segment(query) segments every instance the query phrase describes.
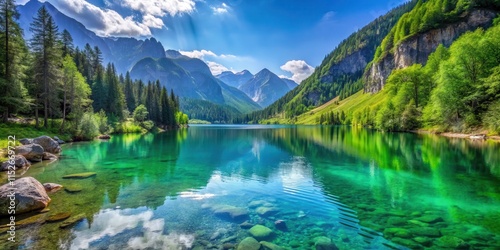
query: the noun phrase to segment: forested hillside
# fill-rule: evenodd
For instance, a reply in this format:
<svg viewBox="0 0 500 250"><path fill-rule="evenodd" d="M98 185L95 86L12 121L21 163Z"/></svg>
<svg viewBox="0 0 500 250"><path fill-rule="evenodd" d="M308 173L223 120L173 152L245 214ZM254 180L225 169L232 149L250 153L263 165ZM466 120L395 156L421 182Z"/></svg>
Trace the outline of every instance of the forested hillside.
<svg viewBox="0 0 500 250"><path fill-rule="evenodd" d="M150 129L155 125L167 128L172 128L187 122L187 117L179 112L179 102L174 93L160 87L159 82L145 84L140 81L134 81L128 76L118 75L113 64L102 65L102 53L100 48L87 46L83 49L74 48L72 35L65 30L61 32L45 7L39 9L29 28L33 35L32 40L24 41L17 19L19 17L14 0L1 2L0 15L2 19L0 26L0 106L4 123L12 116L33 118L36 127L57 127L62 132L69 132L77 138L84 139L92 138L99 133L139 131L143 128Z"/></svg>
<svg viewBox="0 0 500 250"><path fill-rule="evenodd" d="M321 64L310 77L305 80L296 88L262 111L258 111L249 115L250 120L254 122L276 116L289 118L294 117L307 111L315 106L320 105L332 99L337 96L346 97L360 90L364 86L360 80L367 64L372 60L377 47L403 14L411 10L418 1L414 0L394 9L387 14L378 18L340 43L334 51L327 55Z"/></svg>

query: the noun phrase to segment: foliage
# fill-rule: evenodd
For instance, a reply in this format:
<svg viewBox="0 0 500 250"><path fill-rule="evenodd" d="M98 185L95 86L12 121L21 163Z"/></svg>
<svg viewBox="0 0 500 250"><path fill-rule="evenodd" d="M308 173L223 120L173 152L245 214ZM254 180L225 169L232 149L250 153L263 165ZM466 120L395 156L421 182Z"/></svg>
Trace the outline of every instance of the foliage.
<svg viewBox="0 0 500 250"><path fill-rule="evenodd" d="M486 126L490 130L495 133L500 134L500 100L498 100L491 105L488 110L484 115L483 119Z"/></svg>
<svg viewBox="0 0 500 250"><path fill-rule="evenodd" d="M144 105L140 104L142 105L137 106L133 113L133 117L135 121L140 123L141 122L145 121L149 113Z"/></svg>
<svg viewBox="0 0 500 250"><path fill-rule="evenodd" d="M100 110L99 112L95 114L95 118L98 126L99 133L102 134L106 134L110 131L110 127L108 123L108 119L106 113L103 111L105 110Z"/></svg>
<svg viewBox="0 0 500 250"><path fill-rule="evenodd" d="M99 127L98 123L94 114L90 112L85 112L87 113L84 113L80 122L78 126L77 135L78 138L84 140L91 140L97 136L99 135Z"/></svg>

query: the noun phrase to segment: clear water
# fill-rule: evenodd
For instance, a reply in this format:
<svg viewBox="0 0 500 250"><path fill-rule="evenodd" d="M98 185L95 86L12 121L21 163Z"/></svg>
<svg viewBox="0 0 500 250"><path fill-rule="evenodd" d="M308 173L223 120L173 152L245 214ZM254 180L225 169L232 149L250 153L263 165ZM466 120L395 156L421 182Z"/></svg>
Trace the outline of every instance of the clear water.
<svg viewBox="0 0 500 250"><path fill-rule="evenodd" d="M428 135L394 134L340 127L298 126L193 126L188 129L157 134L114 136L109 142L101 141L70 144L63 146L63 155L59 161L32 166L23 176L33 176L42 183L53 182L68 186L79 186L82 192L72 193L61 190L51 195L50 212L39 215L41 221L52 215L68 211L74 216L83 213L86 218L72 227L59 229L61 222L32 224L16 230L17 244L8 243L6 234L0 235L0 249L216 249L229 248L249 236L248 229L240 226L243 222L263 225L273 230L273 235L266 240L282 247L292 249L312 249L319 236L328 237L339 249L441 249L445 248L500 249L500 145L496 143L455 140ZM215 214L213 207L229 205L247 212L248 216L234 219L226 215ZM61 179L64 175L90 171L98 173L95 177L77 180ZM279 229L274 225L277 220L285 221L287 229ZM272 208L270 214L258 215L266 206Z"/></svg>

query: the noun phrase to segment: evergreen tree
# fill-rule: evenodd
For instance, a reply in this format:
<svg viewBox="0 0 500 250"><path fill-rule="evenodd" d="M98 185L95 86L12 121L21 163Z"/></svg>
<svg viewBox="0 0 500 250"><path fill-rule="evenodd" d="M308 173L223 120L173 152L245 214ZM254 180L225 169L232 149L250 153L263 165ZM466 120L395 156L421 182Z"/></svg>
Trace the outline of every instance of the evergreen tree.
<svg viewBox="0 0 500 250"><path fill-rule="evenodd" d="M0 0L0 7L0 78L0 108L3 112L3 120L7 121L10 113L17 111L18 108L25 105L25 100L23 100L25 90L21 80L23 76L23 58L26 53L26 49L24 40L22 36L22 30L16 21L19 17L14 0Z"/></svg>
<svg viewBox="0 0 500 250"><path fill-rule="evenodd" d="M103 67L98 67L95 76L95 78L92 85L92 92L93 108L95 112L99 111L103 109L105 109L105 102L107 94L106 89L104 85L104 76Z"/></svg>
<svg viewBox="0 0 500 250"><path fill-rule="evenodd" d="M48 121L49 113L53 113L56 110L54 106L57 101L57 92L60 75L60 69L59 64L61 60L61 50L59 47L58 36L59 38L58 29L53 19L43 5L39 10L30 28L33 34L33 37L31 41L31 47L34 52L34 64L35 80L42 90L37 101L43 103L44 117L44 126L48 128ZM38 127L38 110L36 107L36 123Z"/></svg>
<svg viewBox="0 0 500 250"><path fill-rule="evenodd" d="M105 79L107 90L106 106L105 110L107 114L113 115L119 119L123 119L123 112L125 105L125 101L123 91L120 87L118 79L114 65L109 63L106 68Z"/></svg>
<svg viewBox="0 0 500 250"><path fill-rule="evenodd" d="M171 103L168 97L167 91L165 87L163 87L161 91L160 99L161 109L161 124L166 125L167 125L171 124L170 117L170 113L172 113L172 110Z"/></svg>
<svg viewBox="0 0 500 250"><path fill-rule="evenodd" d="M132 112L136 107L136 102L133 89L133 84L129 72L127 72L125 77L124 84L124 92L127 109Z"/></svg>
<svg viewBox="0 0 500 250"><path fill-rule="evenodd" d="M73 43L73 39L70 33L65 28L62 33L62 55L63 59L66 55L70 55L73 56L75 51Z"/></svg>

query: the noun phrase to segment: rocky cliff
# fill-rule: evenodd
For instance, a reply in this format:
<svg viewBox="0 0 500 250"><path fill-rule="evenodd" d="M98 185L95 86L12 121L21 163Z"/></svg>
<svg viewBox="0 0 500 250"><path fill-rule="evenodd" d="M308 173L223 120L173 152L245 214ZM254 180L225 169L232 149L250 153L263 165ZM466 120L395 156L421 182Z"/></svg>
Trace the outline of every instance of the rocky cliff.
<svg viewBox="0 0 500 250"><path fill-rule="evenodd" d="M393 70L407 67L417 63L425 65L430 54L441 44L448 46L461 35L468 31L474 30L481 27L485 28L491 26L493 19L498 15L493 10L472 10L458 22L453 24L449 24L441 28L431 30L422 34L415 35L407 39L395 47L394 52L387 55L370 66L366 71L364 76L365 80L365 92L375 93L381 90L385 84L387 79Z"/></svg>
<svg viewBox="0 0 500 250"><path fill-rule="evenodd" d="M334 82L337 77L344 75L353 75L362 72L366 67L369 61L373 60L373 55L375 51L373 47L365 47L349 55L340 61L332 65L328 71L329 72L321 77L321 82L324 83Z"/></svg>

